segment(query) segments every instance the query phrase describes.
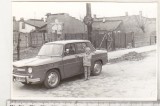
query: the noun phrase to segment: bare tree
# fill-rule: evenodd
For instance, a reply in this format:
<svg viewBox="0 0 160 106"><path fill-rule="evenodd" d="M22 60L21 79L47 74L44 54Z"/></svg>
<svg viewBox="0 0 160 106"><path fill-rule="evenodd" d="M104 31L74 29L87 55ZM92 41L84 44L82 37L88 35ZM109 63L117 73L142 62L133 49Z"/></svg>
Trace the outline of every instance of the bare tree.
<svg viewBox="0 0 160 106"><path fill-rule="evenodd" d="M146 28L147 18L140 16L135 16L136 21L137 23L137 27L141 29L144 34L146 30Z"/></svg>

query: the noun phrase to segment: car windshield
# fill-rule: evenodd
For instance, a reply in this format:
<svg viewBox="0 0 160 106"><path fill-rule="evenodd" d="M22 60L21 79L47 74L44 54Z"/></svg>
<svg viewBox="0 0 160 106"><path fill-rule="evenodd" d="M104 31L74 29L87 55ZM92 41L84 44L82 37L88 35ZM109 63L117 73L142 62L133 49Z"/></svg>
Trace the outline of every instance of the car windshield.
<svg viewBox="0 0 160 106"><path fill-rule="evenodd" d="M38 54L38 56L61 56L62 54L63 49L63 45L59 44L46 44L42 46Z"/></svg>

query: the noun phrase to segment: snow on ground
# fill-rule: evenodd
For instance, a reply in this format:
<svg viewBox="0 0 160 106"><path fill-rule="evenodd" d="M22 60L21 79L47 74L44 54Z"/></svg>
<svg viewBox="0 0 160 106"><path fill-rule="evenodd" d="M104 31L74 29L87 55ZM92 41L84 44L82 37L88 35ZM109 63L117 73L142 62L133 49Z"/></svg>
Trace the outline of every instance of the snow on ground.
<svg viewBox="0 0 160 106"><path fill-rule="evenodd" d="M112 59L120 57L125 54L126 54L130 52L134 52L132 51L139 53L150 51L156 50L156 45L149 45L151 46L147 46L136 48L126 49L114 51L108 52L108 56L109 60Z"/></svg>
<svg viewBox="0 0 160 106"><path fill-rule="evenodd" d="M36 97L36 98L40 97L44 98L49 97L54 98L58 97L62 97L71 98L69 97L78 98L115 98L132 99L134 98L139 99L143 99L156 98L157 93L156 72L156 53L157 52L153 51L152 52L142 53L146 56L142 60L136 61L123 61L116 63L106 64L108 65L103 66L103 69L102 73L98 76L92 76L90 80L86 81L84 81L83 76L78 76L64 80L57 88L51 89L47 89L43 87L40 85L33 85L29 86L21 85L23 84L17 82L13 83L12 96L13 97L21 97L19 98L28 97ZM140 50L139 49L137 48L139 52ZM128 51L130 51L129 48Z"/></svg>

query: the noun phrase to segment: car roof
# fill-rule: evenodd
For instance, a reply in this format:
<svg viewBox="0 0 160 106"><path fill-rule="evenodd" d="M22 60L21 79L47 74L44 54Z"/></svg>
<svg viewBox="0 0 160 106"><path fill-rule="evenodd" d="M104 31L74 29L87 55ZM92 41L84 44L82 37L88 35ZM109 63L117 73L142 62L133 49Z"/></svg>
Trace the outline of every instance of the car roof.
<svg viewBox="0 0 160 106"><path fill-rule="evenodd" d="M65 44L72 43L85 42L89 42L89 40L61 40L59 41L49 42L45 44Z"/></svg>

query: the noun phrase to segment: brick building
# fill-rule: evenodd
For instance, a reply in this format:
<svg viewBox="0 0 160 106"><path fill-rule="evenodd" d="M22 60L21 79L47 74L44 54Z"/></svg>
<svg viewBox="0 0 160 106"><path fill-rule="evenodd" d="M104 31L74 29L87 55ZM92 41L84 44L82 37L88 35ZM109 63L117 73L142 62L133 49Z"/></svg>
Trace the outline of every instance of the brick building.
<svg viewBox="0 0 160 106"><path fill-rule="evenodd" d="M46 25L41 28L40 31L43 32L47 33L46 40L48 39L48 41L52 41L57 40L66 39L66 37L70 35L70 37L73 36L71 37L77 36L78 39L79 37L80 36L84 34L86 35L87 29L86 30L86 25L81 21L73 17L66 13L62 13L54 14L49 13L45 16L47 16L46 21Z"/></svg>

